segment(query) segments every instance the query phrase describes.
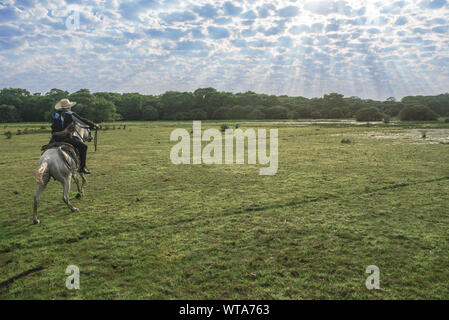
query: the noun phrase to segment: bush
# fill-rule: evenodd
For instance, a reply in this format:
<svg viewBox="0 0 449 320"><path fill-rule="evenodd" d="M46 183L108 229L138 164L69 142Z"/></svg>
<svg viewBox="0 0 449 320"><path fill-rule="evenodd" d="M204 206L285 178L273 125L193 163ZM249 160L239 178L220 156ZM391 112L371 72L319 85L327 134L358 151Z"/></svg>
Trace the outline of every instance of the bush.
<svg viewBox="0 0 449 320"><path fill-rule="evenodd" d="M350 144L351 142L351 140L349 139L345 139L345 138L341 140L341 143L344 144Z"/></svg>
<svg viewBox="0 0 449 320"><path fill-rule="evenodd" d="M11 139L12 137L12 132L10 131L5 132L4 134L6 138L7 139Z"/></svg>
<svg viewBox="0 0 449 320"><path fill-rule="evenodd" d="M221 127L221 132L225 132L225 130L226 130L230 127L226 124L222 124Z"/></svg>
<svg viewBox="0 0 449 320"><path fill-rule="evenodd" d="M449 123L449 118L447 118L443 121L446 123Z"/></svg>
<svg viewBox="0 0 449 320"><path fill-rule="evenodd" d="M426 106L422 105L408 105L410 106L406 106L400 111L399 116L399 118L404 121L434 121L438 119L438 115L432 110Z"/></svg>
<svg viewBox="0 0 449 320"><path fill-rule="evenodd" d="M365 122L366 121L382 121L385 117L382 112L378 109L374 107L368 107L366 108L360 109L356 114L356 120Z"/></svg>

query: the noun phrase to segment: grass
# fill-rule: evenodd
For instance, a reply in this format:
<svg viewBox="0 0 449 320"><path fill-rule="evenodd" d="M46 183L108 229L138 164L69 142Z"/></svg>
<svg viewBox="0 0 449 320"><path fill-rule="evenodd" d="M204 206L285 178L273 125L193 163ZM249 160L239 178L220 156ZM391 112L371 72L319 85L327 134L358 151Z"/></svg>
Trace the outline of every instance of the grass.
<svg viewBox="0 0 449 320"><path fill-rule="evenodd" d="M373 138L372 131L384 135L401 133L412 128L449 128L449 123L416 123L362 126L335 123L300 126L266 122L239 122L241 128L279 128L279 170L275 176L259 176L259 165L173 165L169 157L173 143L169 139L172 130L181 127L191 131L193 122L128 122L126 130L100 131L98 152L94 154L92 143L89 149L88 166L93 173L88 179L85 198L74 200L75 186L71 194L72 203L82 210L72 214L62 201L62 189L59 183L51 181L41 200L39 211L40 225L32 225L32 199L35 189L34 174L40 155L40 146L49 141L48 132L5 137L3 132L26 128L40 128L43 124L10 124L0 132L0 299L418 299L449 299L449 293L449 213L449 158L448 145L431 143L418 135L416 141ZM81 269L81 290L70 291L65 288L66 266L74 264ZM380 267L380 290L366 290L367 265ZM201 127L219 129L224 122L203 122ZM341 143L343 137L353 143Z"/></svg>

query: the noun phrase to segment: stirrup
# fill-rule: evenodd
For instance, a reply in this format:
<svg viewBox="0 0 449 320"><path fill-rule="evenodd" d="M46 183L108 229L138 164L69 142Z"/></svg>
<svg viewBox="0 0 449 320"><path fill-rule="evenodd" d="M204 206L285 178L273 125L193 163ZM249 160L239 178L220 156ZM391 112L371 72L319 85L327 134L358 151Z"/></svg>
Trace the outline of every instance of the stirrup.
<svg viewBox="0 0 449 320"><path fill-rule="evenodd" d="M82 169L80 169L80 173L88 174L92 173L85 167Z"/></svg>

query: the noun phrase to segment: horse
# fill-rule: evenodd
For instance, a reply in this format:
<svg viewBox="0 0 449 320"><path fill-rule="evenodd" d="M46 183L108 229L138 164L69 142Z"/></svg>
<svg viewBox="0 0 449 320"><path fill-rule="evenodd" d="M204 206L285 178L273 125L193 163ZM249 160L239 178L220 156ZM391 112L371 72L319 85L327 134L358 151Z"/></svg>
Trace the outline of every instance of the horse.
<svg viewBox="0 0 449 320"><path fill-rule="evenodd" d="M34 196L33 219L33 224L39 224L40 222L37 217L37 211L40 198L46 187L51 177L60 182L63 187L63 200L72 212L76 212L80 209L75 207L69 202L69 195L72 177L75 182L78 190L77 199L81 198L84 194L84 187L87 181L85 176L82 172L77 172L77 164L72 157L59 147L55 147L46 150L40 158L39 165L36 171L35 178L37 185L37 189ZM92 141L92 136L89 128L84 126L73 120L72 135L79 138L83 142L88 141L88 142ZM82 180L81 187L78 176L78 173Z"/></svg>

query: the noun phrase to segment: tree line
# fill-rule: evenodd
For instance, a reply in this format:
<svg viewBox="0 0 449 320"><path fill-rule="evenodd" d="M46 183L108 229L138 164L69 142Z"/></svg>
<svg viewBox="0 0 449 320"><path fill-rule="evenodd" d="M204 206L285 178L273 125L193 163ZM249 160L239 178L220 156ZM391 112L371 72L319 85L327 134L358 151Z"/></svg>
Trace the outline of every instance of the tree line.
<svg viewBox="0 0 449 320"><path fill-rule="evenodd" d="M50 120L54 104L62 98L67 98L78 103L72 110L96 122L129 120L143 120L147 121L164 120L217 120L246 119L251 120L274 119L321 119L354 118L361 121L373 121L397 117L403 120L435 120L441 116L449 116L449 93L432 96L408 96L398 101L392 97L384 101L379 101L354 97L345 97L341 94L335 93L326 94L320 98L291 97L284 95L279 96L255 93L250 91L243 93L220 92L213 88L201 88L191 92L168 91L160 95L144 95L137 93L90 92L87 88L72 93L56 88L44 94L38 93L33 94L22 88L5 88L0 91L0 122L46 122Z"/></svg>

